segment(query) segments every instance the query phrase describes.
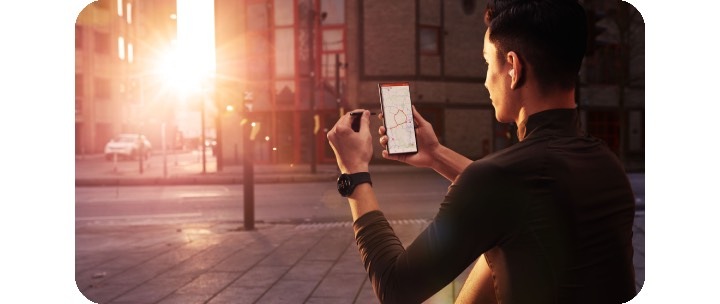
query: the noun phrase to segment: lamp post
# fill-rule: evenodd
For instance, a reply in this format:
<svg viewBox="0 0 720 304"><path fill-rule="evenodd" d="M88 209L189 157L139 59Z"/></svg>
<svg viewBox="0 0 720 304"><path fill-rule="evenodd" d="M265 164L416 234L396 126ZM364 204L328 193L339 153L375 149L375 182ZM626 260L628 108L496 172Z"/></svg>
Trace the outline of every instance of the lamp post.
<svg viewBox="0 0 720 304"><path fill-rule="evenodd" d="M310 77L309 81L310 93L310 109L309 109L311 121L315 121L315 89L316 68L315 51L315 30L316 24L319 20L318 17L323 20L326 18L327 14L323 11L319 16L314 8L308 8L309 18L308 27L310 41L309 46L309 52L310 56L309 60L310 70ZM312 127L310 130L310 170L313 175L317 172L317 157L316 144L317 144L315 131Z"/></svg>
<svg viewBox="0 0 720 304"><path fill-rule="evenodd" d="M141 139L143 126L141 120L138 127L138 133L139 153L140 157L139 158L139 173L143 175L144 169L143 159L142 155L144 155L144 141ZM143 83L142 79L137 80L139 91L139 108L141 109L138 111L142 113L144 109L144 90ZM116 160L116 155L115 158Z"/></svg>
<svg viewBox="0 0 720 304"><path fill-rule="evenodd" d="M138 139L137 137L138 146L138 150L137 154L139 161L139 173L143 175L144 169L143 161L144 151L144 142L142 138L142 127L141 127L138 133Z"/></svg>
<svg viewBox="0 0 720 304"><path fill-rule="evenodd" d="M245 230L254 230L254 179L253 154L254 150L252 144L251 133L254 126L246 127L251 120L252 104L252 92L245 92L244 95L243 110L245 118L248 123L241 123L241 131L243 150L243 188L244 198L243 202L244 212L244 226Z"/></svg>

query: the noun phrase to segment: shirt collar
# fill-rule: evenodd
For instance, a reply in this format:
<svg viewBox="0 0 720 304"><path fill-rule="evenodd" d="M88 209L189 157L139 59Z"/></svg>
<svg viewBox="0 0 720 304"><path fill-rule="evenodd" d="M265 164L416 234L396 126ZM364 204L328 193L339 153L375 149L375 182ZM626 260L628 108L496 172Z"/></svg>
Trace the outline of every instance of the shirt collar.
<svg viewBox="0 0 720 304"><path fill-rule="evenodd" d="M545 136L549 135L560 136L583 136L584 134L580 127L577 109L552 109L539 112L531 115L524 121L518 125L518 137L521 142L525 139Z"/></svg>

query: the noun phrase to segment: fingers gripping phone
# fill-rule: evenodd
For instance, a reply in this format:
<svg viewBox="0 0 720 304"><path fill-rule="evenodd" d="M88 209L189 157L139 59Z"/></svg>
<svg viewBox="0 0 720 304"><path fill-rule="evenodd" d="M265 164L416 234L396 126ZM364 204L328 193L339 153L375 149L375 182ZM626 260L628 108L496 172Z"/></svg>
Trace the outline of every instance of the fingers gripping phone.
<svg viewBox="0 0 720 304"><path fill-rule="evenodd" d="M389 154L405 154L418 152L414 121L411 102L409 86L409 82L399 82L395 83L378 83L383 123L388 137L387 150Z"/></svg>

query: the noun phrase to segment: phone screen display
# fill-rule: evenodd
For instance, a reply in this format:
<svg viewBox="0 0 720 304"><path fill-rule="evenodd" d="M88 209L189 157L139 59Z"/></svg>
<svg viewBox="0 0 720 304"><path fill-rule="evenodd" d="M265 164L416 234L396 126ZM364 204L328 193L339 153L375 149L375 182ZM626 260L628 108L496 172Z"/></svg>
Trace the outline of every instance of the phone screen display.
<svg viewBox="0 0 720 304"><path fill-rule="evenodd" d="M409 82L402 82L400 83L379 83L378 85L383 116L383 123L386 129L388 138L387 149L389 154L395 154L414 153L418 152L411 102L409 86Z"/></svg>

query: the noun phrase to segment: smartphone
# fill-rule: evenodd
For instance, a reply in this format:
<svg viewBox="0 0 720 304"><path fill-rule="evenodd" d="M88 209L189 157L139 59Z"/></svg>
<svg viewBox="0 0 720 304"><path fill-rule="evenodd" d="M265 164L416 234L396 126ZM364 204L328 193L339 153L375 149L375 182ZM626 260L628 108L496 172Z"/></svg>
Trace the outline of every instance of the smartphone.
<svg viewBox="0 0 720 304"><path fill-rule="evenodd" d="M394 82L392 83L378 83L378 88L380 97L381 109L383 116L383 123L388 137L387 150L389 154L405 154L418 152L414 121L413 117L409 82Z"/></svg>

